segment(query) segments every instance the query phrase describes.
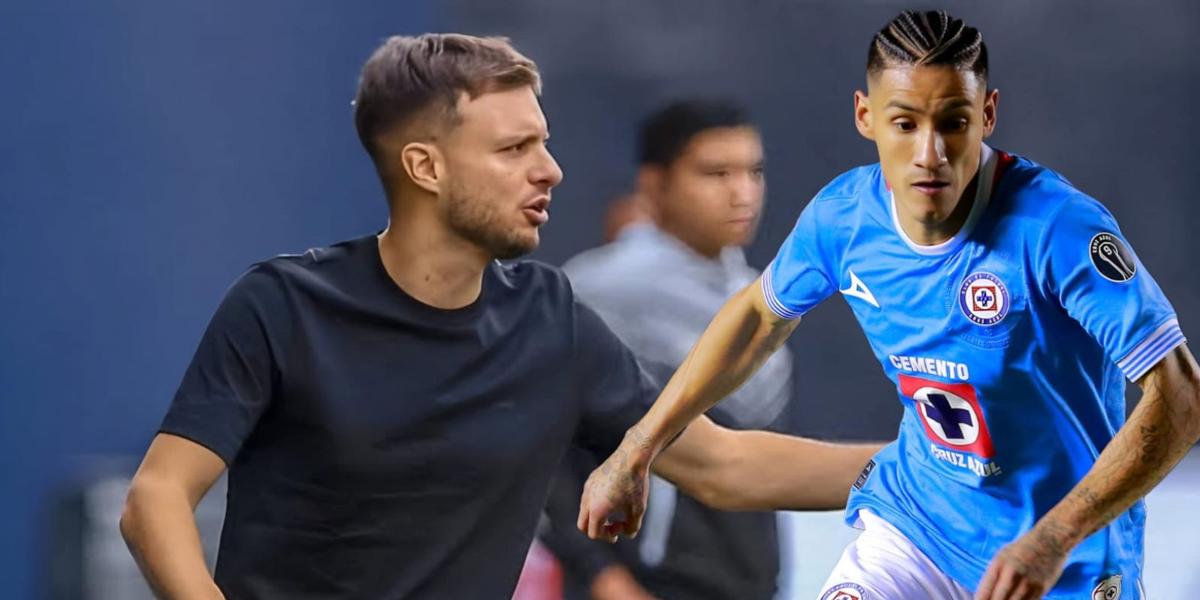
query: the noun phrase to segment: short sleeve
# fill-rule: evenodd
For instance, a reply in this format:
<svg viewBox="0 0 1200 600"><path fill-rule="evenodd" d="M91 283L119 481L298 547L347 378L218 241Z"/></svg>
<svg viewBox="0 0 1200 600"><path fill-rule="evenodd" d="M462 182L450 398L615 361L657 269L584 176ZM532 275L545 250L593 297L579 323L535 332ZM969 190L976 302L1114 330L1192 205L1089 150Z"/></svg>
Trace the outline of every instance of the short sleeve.
<svg viewBox="0 0 1200 600"><path fill-rule="evenodd" d="M1108 356L1132 382L1138 380L1170 351L1185 341L1173 308L1146 268L1141 263L1120 231L1112 215L1101 205L1090 197L1080 196L1070 200L1050 221L1042 235L1038 259L1046 292L1101 345Z"/></svg>
<svg viewBox="0 0 1200 600"><path fill-rule="evenodd" d="M617 448L627 429L631 427L646 413L661 389L659 383L642 368L631 351L592 309L576 300L574 304L575 322L575 357L574 366L579 394L582 400L582 417L576 441L579 446L592 452L601 460Z"/></svg>
<svg viewBox="0 0 1200 600"><path fill-rule="evenodd" d="M813 200L802 212L793 230L783 243L776 256L764 271L761 280L762 292L768 306L778 316L785 319L796 319L816 306L836 291L835 278L831 277L819 244L817 216L818 200Z"/></svg>
<svg viewBox="0 0 1200 600"><path fill-rule="evenodd" d="M160 428L160 432L187 438L211 450L230 464L270 403L277 378L278 367L272 351L274 334L268 317L278 320L285 312L278 280L260 266L252 269L239 278L228 291L208 325Z"/></svg>

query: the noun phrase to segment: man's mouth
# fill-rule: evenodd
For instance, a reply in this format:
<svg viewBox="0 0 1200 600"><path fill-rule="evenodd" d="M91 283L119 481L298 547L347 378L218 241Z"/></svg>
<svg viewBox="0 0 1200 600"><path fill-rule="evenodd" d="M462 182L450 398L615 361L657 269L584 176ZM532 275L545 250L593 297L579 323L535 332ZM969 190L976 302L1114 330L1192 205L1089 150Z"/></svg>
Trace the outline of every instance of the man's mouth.
<svg viewBox="0 0 1200 600"><path fill-rule="evenodd" d="M549 196L541 196L522 206L522 211L531 224L535 226L540 226L546 223L549 219L548 207L550 203Z"/></svg>

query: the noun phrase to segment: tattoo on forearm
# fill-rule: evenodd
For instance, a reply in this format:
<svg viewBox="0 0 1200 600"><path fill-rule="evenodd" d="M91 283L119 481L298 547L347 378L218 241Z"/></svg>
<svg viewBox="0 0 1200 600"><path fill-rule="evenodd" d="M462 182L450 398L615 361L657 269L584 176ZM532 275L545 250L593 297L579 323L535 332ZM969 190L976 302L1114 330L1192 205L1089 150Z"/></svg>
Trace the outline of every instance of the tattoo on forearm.
<svg viewBox="0 0 1200 600"><path fill-rule="evenodd" d="M636 459L635 454L623 442L617 449L601 466L599 470L605 481L609 502L618 503L630 498L643 495L645 487L645 481L635 469L631 468L631 462ZM626 432L626 440L636 452L649 449L651 445L650 438L643 433L635 426Z"/></svg>
<svg viewBox="0 0 1200 600"><path fill-rule="evenodd" d="M1067 503L1076 503L1088 524L1083 537L1089 536L1108 524L1144 494L1173 468L1194 441L1190 432L1195 430L1195 387L1188 385L1165 385L1163 373L1151 372L1143 382L1143 398L1130 421L1137 421L1135 428L1127 427L1117 435L1103 454L1118 460L1099 460L1091 472L1074 491Z"/></svg>
<svg viewBox="0 0 1200 600"><path fill-rule="evenodd" d="M1157 424L1151 423L1139 427L1141 437L1140 438L1141 461L1144 465L1151 466L1158 464L1163 460L1166 448L1164 443L1166 435L1164 428Z"/></svg>
<svg viewBox="0 0 1200 600"><path fill-rule="evenodd" d="M635 425L635 426L626 431L626 439L630 440L634 447L640 450L645 450L651 447L651 439L646 435Z"/></svg>
<svg viewBox="0 0 1200 600"><path fill-rule="evenodd" d="M1037 531L1039 554L1036 558L1038 564L1047 565L1051 564L1055 561L1055 557L1064 554L1066 550L1063 540L1069 539L1069 532L1065 526L1056 522L1050 522Z"/></svg>

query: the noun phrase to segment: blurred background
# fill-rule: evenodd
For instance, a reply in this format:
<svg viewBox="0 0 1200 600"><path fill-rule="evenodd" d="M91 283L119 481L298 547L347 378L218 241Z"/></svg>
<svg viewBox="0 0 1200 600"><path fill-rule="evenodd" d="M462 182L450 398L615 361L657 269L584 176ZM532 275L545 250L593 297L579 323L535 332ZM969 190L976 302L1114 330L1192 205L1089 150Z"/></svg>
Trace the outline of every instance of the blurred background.
<svg viewBox="0 0 1200 600"><path fill-rule="evenodd" d="M854 165L874 162L874 148L853 131L851 93L863 85L866 45L872 33L903 8L948 8L983 31L991 53L992 85L1001 89L999 125L991 145L1047 164L1107 205L1178 311L1185 334L1200 340L1200 282L1194 238L1200 224L1198 111L1189 103L1200 95L1200 5L1192 0L906 3L891 1L645 1L471 0L341 3L307 1L215 2L4 0L0 5L0 256L0 386L0 598L133 598L143 593L115 529L125 482L154 433L198 340L226 287L252 261L356 236L384 226L385 206L374 173L353 132L350 103L361 63L386 35L441 30L506 35L541 67L555 154L567 174L536 258L557 264L599 242L606 201L630 187L635 170L633 136L638 117L667 100L686 95L726 95L747 103L762 131L767 153L768 204L758 239L747 251L751 265L764 267L810 197L830 178ZM791 341L796 360L793 432L829 439L891 439L901 410L844 303L833 300L811 313ZM1200 538L1190 523L1200 497L1200 460L1189 459L1150 500L1146 585L1153 598L1189 598L1200 585ZM794 553L785 557L785 589L809 598L851 534L834 514L793 518ZM200 517L220 523L219 505Z"/></svg>

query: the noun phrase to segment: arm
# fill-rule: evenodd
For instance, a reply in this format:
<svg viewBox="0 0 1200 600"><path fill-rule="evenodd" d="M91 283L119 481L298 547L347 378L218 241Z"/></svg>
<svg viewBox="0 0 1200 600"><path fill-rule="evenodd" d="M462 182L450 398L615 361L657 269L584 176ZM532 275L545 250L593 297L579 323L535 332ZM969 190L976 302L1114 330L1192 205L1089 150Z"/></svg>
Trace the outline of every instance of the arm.
<svg viewBox="0 0 1200 600"><path fill-rule="evenodd" d="M1103 451L1087 474L1068 495L1039 520L1033 530L1000 552L986 574L977 596L981 599L1040 596L1056 581L1071 549L1128 509L1160 482L1200 438L1200 369L1186 345L1179 345L1138 381L1144 395L1125 424ZM1025 594L1009 595L1018 590L1030 590Z"/></svg>
<svg viewBox="0 0 1200 600"><path fill-rule="evenodd" d="M710 507L725 510L824 510L844 508L850 488L865 464L881 448L883 444L835 444L764 431L735 431L718 426L706 417L701 417L686 429L682 436L664 451L654 464L654 471Z"/></svg>
<svg viewBox="0 0 1200 600"><path fill-rule="evenodd" d="M204 495L225 469L225 463L214 453L195 442L168 434L159 434L153 441L141 465L133 479L120 522L120 530L141 571L157 597L176 599L224 599L205 563L199 535L194 518L194 509Z"/></svg>
<svg viewBox="0 0 1200 600"><path fill-rule="evenodd" d="M648 413L626 433L616 450L589 478L585 486L577 525L592 538L614 541L617 534L635 535L639 529L648 491L647 480L651 463L666 445L694 419L744 382L786 340L799 321L779 318L768 306L761 292L759 279L730 298L721 309L671 378Z"/></svg>
<svg viewBox="0 0 1200 600"><path fill-rule="evenodd" d="M631 431L633 438L642 438L642 445L650 451L644 454L651 459L690 422L736 389L758 370L762 363L783 344L799 323L798 319L786 320L779 317L768 307L761 291L761 279L757 279L732 297L721 309L670 380L649 412Z"/></svg>
<svg viewBox="0 0 1200 600"><path fill-rule="evenodd" d="M800 320L786 320L777 316L767 305L761 291L760 281L756 280L731 298L721 309L671 378L650 410L629 432L625 439L629 450L638 450L638 457L646 463L647 468L657 454L693 420L735 390L755 373L765 360L781 346L798 324Z"/></svg>
<svg viewBox="0 0 1200 600"><path fill-rule="evenodd" d="M202 497L235 457L271 401L279 372L275 348L288 346L287 326L291 312L276 273L262 264L245 272L228 290L209 323L156 436L133 479L120 524L123 537L149 584L159 597L175 599L223 598L204 562L193 511Z"/></svg>

